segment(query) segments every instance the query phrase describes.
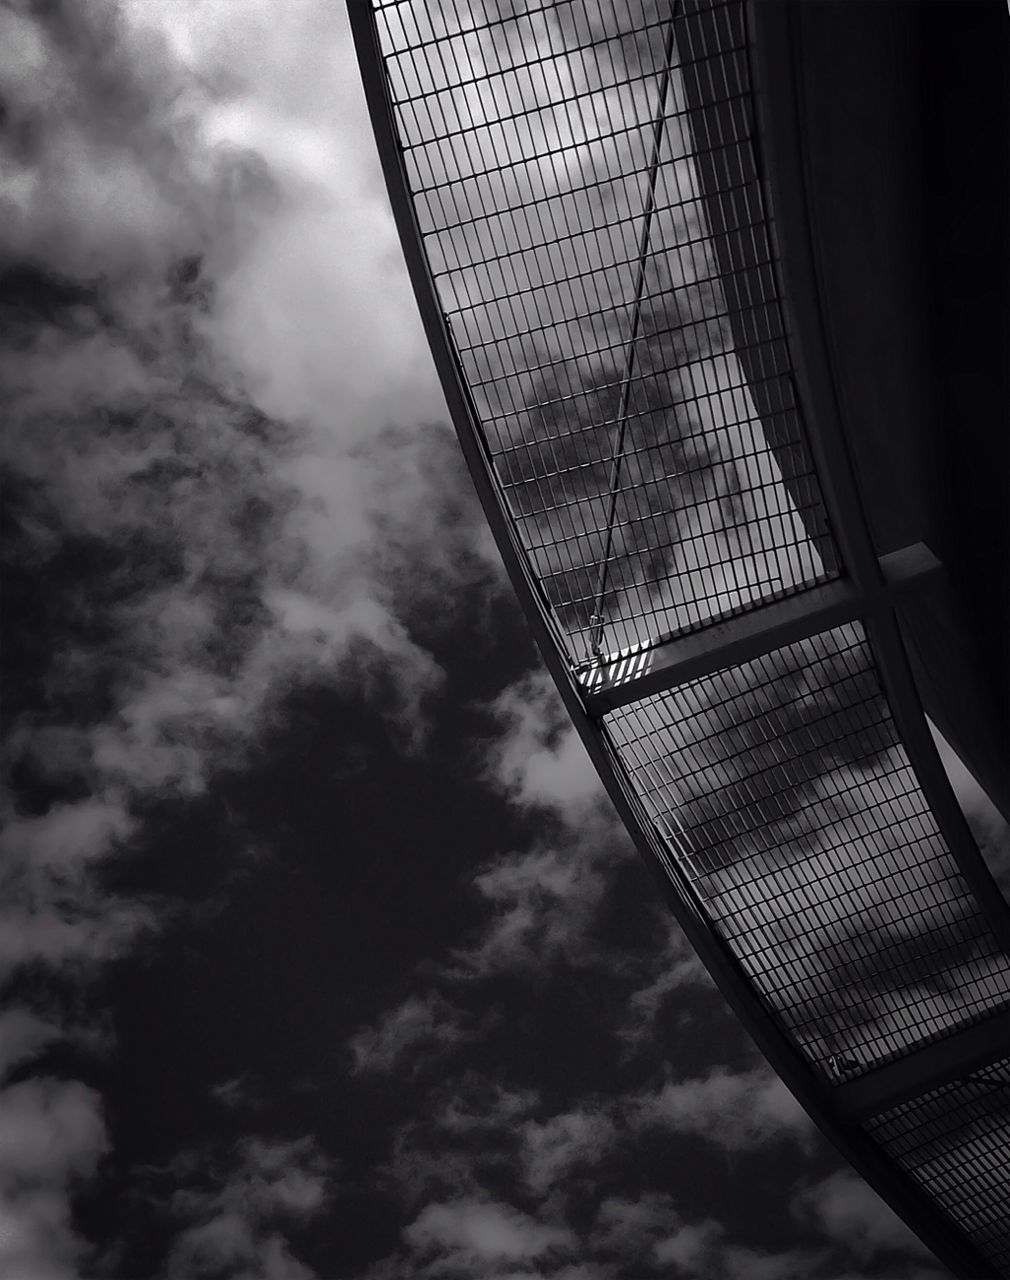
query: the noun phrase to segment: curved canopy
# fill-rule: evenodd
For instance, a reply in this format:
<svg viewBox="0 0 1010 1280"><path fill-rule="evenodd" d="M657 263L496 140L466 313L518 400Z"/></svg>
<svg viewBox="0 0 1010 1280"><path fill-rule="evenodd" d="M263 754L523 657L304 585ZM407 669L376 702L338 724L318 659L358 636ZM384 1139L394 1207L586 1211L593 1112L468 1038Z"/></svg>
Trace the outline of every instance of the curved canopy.
<svg viewBox="0 0 1010 1280"><path fill-rule="evenodd" d="M907 662L897 619L902 602L929 599L940 566L923 542L880 546L863 516L823 320L798 151L788 12L758 5L758 23L739 0L584 0L518 5L505 0L352 0L351 13L370 108L406 256L454 421L499 545L547 661L602 778L701 956L760 1046L818 1123L945 1262L966 1277L1010 1275L1010 1178L1001 1155L1010 1141L1010 930L1006 905L980 857L940 767Z"/></svg>

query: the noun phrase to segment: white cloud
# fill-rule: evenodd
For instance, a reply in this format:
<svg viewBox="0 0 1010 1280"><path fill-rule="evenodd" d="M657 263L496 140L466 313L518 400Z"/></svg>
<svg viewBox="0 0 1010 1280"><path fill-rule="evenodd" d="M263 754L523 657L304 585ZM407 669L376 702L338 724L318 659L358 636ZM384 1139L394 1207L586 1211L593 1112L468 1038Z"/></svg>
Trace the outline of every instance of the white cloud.
<svg viewBox="0 0 1010 1280"><path fill-rule="evenodd" d="M150 922L149 912L138 903L120 900L100 891L91 879L91 868L131 834L134 826L123 805L116 800L94 798L71 804L57 805L41 816L19 817L7 809L5 830L0 837L0 889L4 895L0 913L0 976L6 977L26 963L42 963L58 968L87 966L123 950Z"/></svg>
<svg viewBox="0 0 1010 1280"><path fill-rule="evenodd" d="M655 1261L663 1265L673 1264L678 1273L697 1274L701 1267L711 1265L713 1250L721 1245L725 1230L718 1222L705 1220L698 1223L685 1224L670 1235L655 1241L652 1251Z"/></svg>
<svg viewBox="0 0 1010 1280"><path fill-rule="evenodd" d="M46 19L5 12L4 94L23 149L8 140L0 196L13 203L2 234L4 254L79 281L76 303L17 314L18 342L0 355L12 519L22 527L17 554L51 585L63 632L35 637L50 654L45 715L36 709L9 724L12 753L49 784L90 788L91 800L12 824L21 889L6 899L3 961L93 962L124 946L150 918L129 904L99 901L89 878L93 865L127 845L137 798L193 794L259 739L289 689L311 682L365 683L382 671L385 708L408 745L423 731L423 701L442 675L403 619L414 601L495 572L474 503L456 493L447 475L463 472L445 428L419 425L442 412L399 260L356 82L332 72L352 62L345 15L317 4L288 5L281 23L272 9L215 4L115 6L94 1ZM86 549L91 578L68 585L58 557L69 541ZM171 274L184 261L197 276L188 286ZM285 424L267 422L263 411L285 414ZM60 841L59 870L46 849Z"/></svg>
<svg viewBox="0 0 1010 1280"><path fill-rule="evenodd" d="M283 418L310 420L346 437L364 438L385 418L408 423L443 414L442 403L405 273L381 177L343 7L302 0L286 5L282 22L268 0L236 6L232 0L185 4L134 2L130 7L134 23L159 30L189 71L209 88L197 128L205 145L247 149L261 157L281 193L259 221L249 247L224 282L215 333L237 365L253 377L255 396L267 412Z"/></svg>
<svg viewBox="0 0 1010 1280"><path fill-rule="evenodd" d="M789 1140L806 1147L812 1140L814 1131L809 1119L778 1077L765 1067L738 1074L717 1066L704 1077L667 1083L656 1093L641 1096L631 1101L630 1112L639 1124L655 1125L680 1134L697 1135L731 1151L750 1150L774 1140Z"/></svg>
<svg viewBox="0 0 1010 1280"><path fill-rule="evenodd" d="M211 1096L227 1110L241 1110L245 1111L258 1109L262 1101L259 1091L254 1083L245 1074L220 1081L211 1090Z"/></svg>
<svg viewBox="0 0 1010 1280"><path fill-rule="evenodd" d="M106 1143L97 1094L80 1083L36 1078L8 1086L0 1096L0 1179L6 1187L49 1181L89 1171Z"/></svg>
<svg viewBox="0 0 1010 1280"><path fill-rule="evenodd" d="M3 1275L34 1280L75 1280L84 1250L72 1224L71 1195L78 1180L91 1174L108 1144L98 1096L78 1082L41 1078L6 1086L0 1093L0 1271Z"/></svg>
<svg viewBox="0 0 1010 1280"><path fill-rule="evenodd" d="M654 1237L669 1231L678 1219L671 1196L662 1193L650 1192L632 1199L616 1196L610 1196L602 1200L598 1208L593 1230L596 1246L626 1256L642 1256L649 1251Z"/></svg>
<svg viewBox="0 0 1010 1280"><path fill-rule="evenodd" d="M932 1259L931 1254L896 1215L864 1181L845 1171L839 1171L821 1182L802 1190L794 1199L791 1210L800 1221L812 1221L831 1239L841 1242L859 1259L870 1259L882 1250L891 1250L918 1258Z"/></svg>
<svg viewBox="0 0 1010 1280"><path fill-rule="evenodd" d="M395 1188L405 1204L417 1210L429 1203L487 1197L486 1177L491 1170L504 1177L520 1179L522 1164L521 1141L527 1125L543 1103L536 1090L507 1087L479 1073L449 1067L410 1120L396 1131L392 1154L384 1168L384 1178Z"/></svg>
<svg viewBox="0 0 1010 1280"><path fill-rule="evenodd" d="M792 1249L783 1253L741 1245L729 1236L723 1224L711 1218L688 1221L679 1213L670 1197L652 1193L634 1200L613 1197L601 1202L588 1244L592 1251L617 1260L618 1274L625 1274L623 1267L629 1264L639 1272L706 1280L796 1280L815 1276L842 1280L832 1271L827 1250Z"/></svg>
<svg viewBox="0 0 1010 1280"><path fill-rule="evenodd" d="M43 573L70 536L100 549L86 600L74 600L66 621L105 621L117 638L101 662L97 651L67 639L48 676L53 693L81 700L89 687L110 686L111 704L100 724L36 719L11 726L18 752L53 778L53 748L66 767L107 789L190 793L262 728L271 706L295 682L367 677L377 665L396 694L395 716L411 734L441 673L402 620L413 599L497 572L474 501L455 492L446 472L463 472L445 429L420 425L443 414L396 246L356 78L333 75L353 62L344 12L304 1L287 7L283 23L268 5L244 6L239 24L232 4L87 4L52 20L5 15L10 43L25 55L2 66L12 118L32 144L3 170L32 176L4 232L3 250L82 281L78 304L20 320L19 343L0 358L7 403L6 464L23 484L12 510ZM180 261L197 273L193 284L166 282ZM40 69L29 78L18 71L26 59Z"/></svg>
<svg viewBox="0 0 1010 1280"><path fill-rule="evenodd" d="M543 1222L508 1205L491 1201L463 1199L426 1206L405 1232L405 1240L426 1262L427 1273L433 1275L487 1275L489 1265L534 1261L551 1254L564 1254L574 1248L575 1236L566 1228Z"/></svg>
<svg viewBox="0 0 1010 1280"><path fill-rule="evenodd" d="M680 927L670 916L665 906L659 905L656 910L662 941L637 967L642 971L636 987L627 1001L625 1017L617 1031L632 1049L647 1045L657 1033L661 1017L674 993L689 987L711 988L711 979Z"/></svg>
<svg viewBox="0 0 1010 1280"><path fill-rule="evenodd" d="M470 945L454 949L446 974L450 978L485 978L494 973L536 968L561 958L587 965L599 963L602 956L588 934L609 881L605 861L609 846L601 847L590 828L583 842L567 843L504 855L475 875L472 884L487 910L486 920Z"/></svg>
<svg viewBox="0 0 1010 1280"><path fill-rule="evenodd" d="M501 693L490 708L502 727L500 734L488 745L487 758L490 777L519 807L544 809L555 813L574 826L588 819L599 806L606 803L600 783L547 672L534 672Z"/></svg>
<svg viewBox="0 0 1010 1280"><path fill-rule="evenodd" d="M585 1107L550 1117L545 1121L528 1120L524 1125L521 1134L521 1154L524 1180L536 1195L548 1196L568 1185L575 1169L595 1166L611 1149L616 1139L616 1129L613 1121L602 1106Z"/></svg>
<svg viewBox="0 0 1010 1280"><path fill-rule="evenodd" d="M458 1047L467 1035L461 1013L436 991L431 990L420 996L410 996L398 1006L385 1012L374 1027L365 1028L353 1037L350 1044L355 1070L389 1074L395 1071L413 1072L422 1062L427 1066Z"/></svg>
<svg viewBox="0 0 1010 1280"><path fill-rule="evenodd" d="M289 1236L326 1209L330 1198L330 1166L310 1139L287 1142L252 1138L238 1145L229 1164L222 1168L208 1161L205 1153L190 1153L176 1160L173 1174L183 1184L171 1196L171 1208L180 1226L164 1265L163 1280L195 1280L204 1276L218 1280L313 1280L316 1274L295 1256Z"/></svg>
<svg viewBox="0 0 1010 1280"><path fill-rule="evenodd" d="M9 315L15 339L0 356L8 510L17 531L16 564L39 582L53 626L27 638L34 653L46 655L45 698L8 722L12 759L57 794L85 795L36 817L5 811L0 964L6 974L27 963L81 979L162 921L141 904L108 897L97 873L108 858L128 856L138 834L136 812L152 798L191 797L263 739L289 690L312 682L366 686L406 746L423 734L426 698L442 675L409 621L419 604L499 573L450 434L406 281L365 117L343 9L304 0L288 4L82 2L53 12L0 12L0 85L10 126L0 144L1 251L6 264L29 274L24 305ZM223 1191L208 1197L177 1243L171 1266L187 1279L218 1256L239 1274L303 1275L287 1248ZM40 1230L16 1238L23 1273L62 1275L74 1253L64 1178L31 1194ZM73 1177L88 1175L68 1108L91 1094L48 1092L35 1108L36 1129L64 1149ZM319 1182L274 1177L250 1147L238 1181L254 1199L268 1183L275 1212L305 1212ZM49 1032L5 1021L4 1060L30 1060Z"/></svg>

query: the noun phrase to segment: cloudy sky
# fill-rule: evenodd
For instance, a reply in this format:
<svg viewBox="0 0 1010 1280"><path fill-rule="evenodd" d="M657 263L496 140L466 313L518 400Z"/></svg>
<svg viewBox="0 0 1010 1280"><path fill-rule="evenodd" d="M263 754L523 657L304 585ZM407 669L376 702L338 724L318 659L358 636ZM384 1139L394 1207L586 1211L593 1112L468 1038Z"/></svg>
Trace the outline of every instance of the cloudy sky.
<svg viewBox="0 0 1010 1280"><path fill-rule="evenodd" d="M828 1148L755 1053L659 904L563 716L511 595L448 426L392 230L341 5L317 0L91 0L35 5L13 1L0 10L2 349L7 761L0 874L0 1274L13 1280L482 1280L704 1277L708 1280L940 1280L945 1274Z"/></svg>

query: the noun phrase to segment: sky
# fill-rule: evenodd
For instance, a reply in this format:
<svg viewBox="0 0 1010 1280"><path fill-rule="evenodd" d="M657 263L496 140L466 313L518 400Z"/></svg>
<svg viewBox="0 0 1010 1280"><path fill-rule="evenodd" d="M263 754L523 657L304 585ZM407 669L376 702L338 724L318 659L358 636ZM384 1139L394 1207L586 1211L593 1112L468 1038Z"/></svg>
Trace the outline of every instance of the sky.
<svg viewBox="0 0 1010 1280"><path fill-rule="evenodd" d="M465 473L427 354L383 190L342 6L315 0L79 0L0 9L2 344L6 787L0 853L0 1275L16 1280L630 1280L654 1276L736 1280L939 1280L946 1274L827 1146L747 1040L673 924L601 790L539 661ZM1005 837L984 814L978 828L992 845Z"/></svg>

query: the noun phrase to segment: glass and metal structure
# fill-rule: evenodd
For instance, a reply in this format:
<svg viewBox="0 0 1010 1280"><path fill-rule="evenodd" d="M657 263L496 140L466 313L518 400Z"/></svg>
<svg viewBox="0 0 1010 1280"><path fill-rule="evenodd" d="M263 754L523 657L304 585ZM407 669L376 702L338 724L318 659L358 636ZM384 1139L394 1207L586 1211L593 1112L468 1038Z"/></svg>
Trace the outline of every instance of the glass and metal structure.
<svg viewBox="0 0 1010 1280"><path fill-rule="evenodd" d="M923 541L879 552L861 504L825 331L796 137L796 99L790 88L788 9L730 0L350 0L354 38L390 196L424 323L462 446L507 568L565 703L621 816L710 972L775 1069L842 1152L955 1273L974 1279L1010 1275L1009 1189L1003 1156L1010 1136L1010 915L949 788L928 729L898 626L902 602L930 590L943 568Z"/></svg>

